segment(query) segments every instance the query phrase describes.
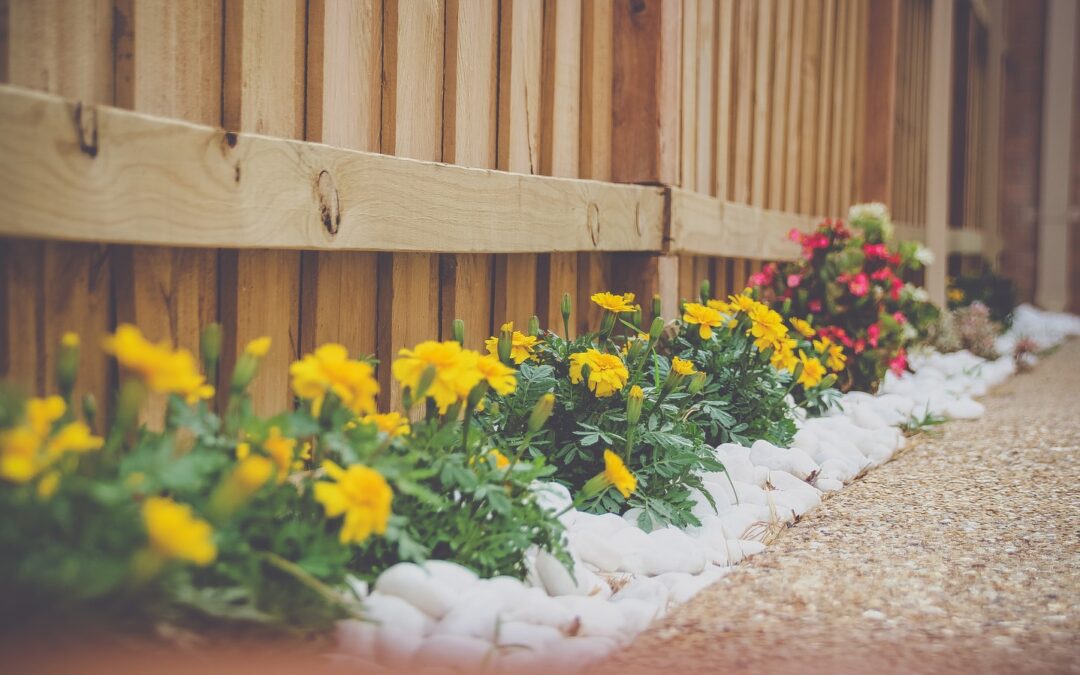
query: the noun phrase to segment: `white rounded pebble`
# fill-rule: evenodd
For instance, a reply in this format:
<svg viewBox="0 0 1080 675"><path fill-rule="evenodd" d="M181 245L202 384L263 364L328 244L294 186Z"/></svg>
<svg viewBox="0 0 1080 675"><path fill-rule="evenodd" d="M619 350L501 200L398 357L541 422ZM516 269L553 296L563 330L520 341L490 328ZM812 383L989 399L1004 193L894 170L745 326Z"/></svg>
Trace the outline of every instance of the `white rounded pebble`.
<svg viewBox="0 0 1080 675"><path fill-rule="evenodd" d="M455 635L435 635L424 642L416 654L413 661L414 665L448 666L468 672L478 670L493 651L493 646L490 642L470 637Z"/></svg>
<svg viewBox="0 0 1080 675"><path fill-rule="evenodd" d="M459 564L450 561L436 560L427 560L422 566L432 577L447 584L459 592L463 589L477 582L478 576L474 571Z"/></svg>
<svg viewBox="0 0 1080 675"><path fill-rule="evenodd" d="M398 563L382 573L375 582L374 589L382 594L401 598L434 619L441 619L453 605L458 594L445 582L438 579L414 563Z"/></svg>
<svg viewBox="0 0 1080 675"><path fill-rule="evenodd" d="M548 626L564 632L571 629L575 621L575 616L570 610L539 588L528 589L526 594L520 596L517 603L508 605L503 609L502 620Z"/></svg>
<svg viewBox="0 0 1080 675"><path fill-rule="evenodd" d="M364 602L364 616L376 624L376 655L379 662L397 666L407 663L420 646L433 623L431 618L401 598L374 592Z"/></svg>
<svg viewBox="0 0 1080 675"><path fill-rule="evenodd" d="M546 645L562 639L563 635L558 629L550 626L533 624L515 621L508 621L501 624L498 631L497 644L501 646L517 646L536 651L544 649Z"/></svg>
<svg viewBox="0 0 1080 675"><path fill-rule="evenodd" d="M654 604L659 607L665 607L668 601L668 587L656 578L644 577L636 577L621 588L612 596L612 601L619 602L625 600L640 600Z"/></svg>
<svg viewBox="0 0 1080 675"><path fill-rule="evenodd" d="M597 598L574 596L564 596L557 599L577 616L579 623L577 635L587 637L602 637L620 641L626 639L623 629L626 620L619 607L620 603L613 603Z"/></svg>

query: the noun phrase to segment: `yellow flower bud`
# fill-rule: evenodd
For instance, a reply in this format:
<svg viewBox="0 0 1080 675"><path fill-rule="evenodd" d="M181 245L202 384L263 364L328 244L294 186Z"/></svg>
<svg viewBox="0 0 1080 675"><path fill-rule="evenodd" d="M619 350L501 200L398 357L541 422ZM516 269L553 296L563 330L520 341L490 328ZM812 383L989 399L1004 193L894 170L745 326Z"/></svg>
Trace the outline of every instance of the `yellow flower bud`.
<svg viewBox="0 0 1080 675"><path fill-rule="evenodd" d="M555 401L555 397L553 393L549 392L541 396L533 408L528 421L527 428L530 433L535 433L540 430L550 417L553 411Z"/></svg>
<svg viewBox="0 0 1080 675"><path fill-rule="evenodd" d="M263 336L252 340L245 346L245 354L247 354L257 358L262 358L266 356L271 345L271 338L268 336Z"/></svg>
<svg viewBox="0 0 1080 675"><path fill-rule="evenodd" d="M628 425L633 425L637 423L641 415L644 396L644 392L640 386L635 385L630 388L627 398L627 419Z"/></svg>

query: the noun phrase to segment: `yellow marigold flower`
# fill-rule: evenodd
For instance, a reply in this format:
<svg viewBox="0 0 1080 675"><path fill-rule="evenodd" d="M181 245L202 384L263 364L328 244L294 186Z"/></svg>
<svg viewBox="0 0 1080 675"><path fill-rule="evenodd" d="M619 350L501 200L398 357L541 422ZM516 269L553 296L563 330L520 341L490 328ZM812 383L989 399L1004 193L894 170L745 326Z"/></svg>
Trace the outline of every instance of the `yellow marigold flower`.
<svg viewBox="0 0 1080 675"><path fill-rule="evenodd" d="M598 399L610 396L624 387L629 376L628 370L622 360L616 355L602 353L591 347L585 352L571 354L569 372L571 383L576 384L583 380L583 370L586 365L590 368L588 386Z"/></svg>
<svg viewBox="0 0 1080 675"><path fill-rule="evenodd" d="M252 340L245 346L245 353L246 353L257 358L265 357L268 352L271 345L271 338L268 336L263 336Z"/></svg>
<svg viewBox="0 0 1080 675"><path fill-rule="evenodd" d="M827 367L837 373L843 371L846 366L846 355L844 354L843 347L833 342L827 337L823 336L820 340L813 341L813 345L815 349L826 361Z"/></svg>
<svg viewBox="0 0 1080 675"><path fill-rule="evenodd" d="M811 338L815 336L816 332L808 322L802 319L794 317L789 320L791 324L796 330L796 331L806 338Z"/></svg>
<svg viewBox="0 0 1080 675"><path fill-rule="evenodd" d="M53 395L45 398L32 398L27 401L26 408L26 419L31 431L39 438L45 438L50 432L53 424L63 416L66 410L66 405L62 397Z"/></svg>
<svg viewBox="0 0 1080 675"><path fill-rule="evenodd" d="M949 300L958 303L962 302L965 298L965 294L963 290L958 288L950 288L947 294Z"/></svg>
<svg viewBox="0 0 1080 675"><path fill-rule="evenodd" d="M323 466L326 473L334 482L318 481L314 487L314 497L324 508L327 518L334 518L344 515L344 523L339 536L341 543L362 543L373 534L385 534L391 511L392 490L383 476L371 468L357 464L344 469L331 461L324 461Z"/></svg>
<svg viewBox="0 0 1080 675"><path fill-rule="evenodd" d="M198 372L197 363L193 355L185 349L172 350L166 341L155 345L146 339L137 327L129 324L122 324L117 327L116 333L105 338L103 344L105 351L113 355L122 366L140 375L152 391L159 393L170 393L182 395L189 404L213 397L214 387L205 383L205 377Z"/></svg>
<svg viewBox="0 0 1080 675"><path fill-rule="evenodd" d="M513 322L503 323L502 330L512 331L511 348L511 357L515 364L520 364L527 360L533 358L533 352L540 338L513 330ZM490 355L498 357L498 336L493 336L485 340L485 347Z"/></svg>
<svg viewBox="0 0 1080 675"><path fill-rule="evenodd" d="M608 292L600 292L592 295L590 299L597 305L606 310L615 313L634 312L637 307L634 305L635 293L627 293L619 295Z"/></svg>
<svg viewBox="0 0 1080 675"><path fill-rule="evenodd" d="M604 475L605 479L620 492L624 498L628 498L636 489L637 481L633 473L628 469L620 456L608 449L604 450L604 460L605 464Z"/></svg>
<svg viewBox="0 0 1080 675"><path fill-rule="evenodd" d="M797 342L791 338L783 337L777 341L773 354L770 358L770 362L774 368L790 372L794 372L799 362L795 354L794 350L797 346Z"/></svg>
<svg viewBox="0 0 1080 675"><path fill-rule="evenodd" d="M37 474L41 467L38 451L41 440L29 427L17 427L0 432L0 476L9 481L17 483L25 483L32 479Z"/></svg>
<svg viewBox="0 0 1080 675"><path fill-rule="evenodd" d="M208 565L216 558L217 550L213 538L213 531L209 523L194 516L190 505L178 503L167 497L149 497L142 504L142 514L152 551L163 558L183 560L202 566Z"/></svg>
<svg viewBox="0 0 1080 675"><path fill-rule="evenodd" d="M672 371L679 375L686 376L693 375L698 372L692 362L678 357L673 357L671 367Z"/></svg>
<svg viewBox="0 0 1080 675"><path fill-rule="evenodd" d="M65 332L61 339L61 346L71 349L79 347L81 342L78 334L73 332Z"/></svg>
<svg viewBox="0 0 1080 675"><path fill-rule="evenodd" d="M712 337L713 333L712 329L720 326L723 322L723 317L719 311L710 307L696 303L687 303L684 307L683 321L689 324L699 325L699 334L702 339L708 339Z"/></svg>
<svg viewBox="0 0 1080 675"><path fill-rule="evenodd" d="M445 413L449 406L466 397L471 390L483 377L476 365L479 356L475 351L462 349L458 342L451 340L442 342L430 341L422 342L412 349L402 349L392 365L393 376L404 386L415 391L427 367L434 367L435 376L425 395L434 399L440 413Z"/></svg>
<svg viewBox="0 0 1080 675"><path fill-rule="evenodd" d="M37 486L37 494L40 499L45 500L50 499L54 495L58 488L61 476L60 471L52 470L43 475Z"/></svg>
<svg viewBox="0 0 1080 675"><path fill-rule="evenodd" d="M734 313L732 306L718 299L709 299L706 304L707 307L714 309L724 314L730 315Z"/></svg>
<svg viewBox="0 0 1080 675"><path fill-rule="evenodd" d="M476 368L494 391L501 395L508 395L514 392L517 386L515 371L501 362L497 356L485 355L479 357L476 362Z"/></svg>
<svg viewBox="0 0 1080 675"><path fill-rule="evenodd" d="M379 431L387 434L391 437L403 436L409 434L411 430L408 418L397 412L389 412L391 413L369 415L360 419L362 423L374 425Z"/></svg>
<svg viewBox="0 0 1080 675"><path fill-rule="evenodd" d="M749 296L744 294L738 294L729 296L729 308L737 312L741 311L748 314L756 308L763 305Z"/></svg>
<svg viewBox="0 0 1080 675"><path fill-rule="evenodd" d="M83 453L100 449L104 444L104 439L93 435L89 427L84 422L72 422L65 425L52 437L48 441L45 447L46 462L51 462L68 452Z"/></svg>
<svg viewBox="0 0 1080 675"><path fill-rule="evenodd" d="M779 314L767 306L759 304L750 311L751 326L747 333L755 337L755 345L762 351L776 346L780 339L786 337L788 330Z"/></svg>
<svg viewBox="0 0 1080 675"><path fill-rule="evenodd" d="M251 448L249 442L239 442L236 447L235 452L235 456L237 460L243 460L251 454Z"/></svg>
<svg viewBox="0 0 1080 675"><path fill-rule="evenodd" d="M799 355L799 359L803 367L803 369L798 379L798 383L803 385L807 389L817 386L821 381L826 373L826 369L817 358L807 356L804 352L800 350Z"/></svg>
<svg viewBox="0 0 1080 675"><path fill-rule="evenodd" d="M294 393L301 398L312 401L313 411L318 414L328 393L332 393L349 409L358 414L370 414L375 412L375 398L379 391L379 386L374 376L374 369L369 363L348 357L347 349L339 344L327 343L290 365L291 385Z"/></svg>
<svg viewBox="0 0 1080 675"><path fill-rule="evenodd" d="M489 456L493 459L496 469L505 469L509 467L511 463L507 457L497 449L494 449L489 452Z"/></svg>
<svg viewBox="0 0 1080 675"><path fill-rule="evenodd" d="M287 477L294 464L294 452L296 444L296 439L283 436L277 426L272 426L267 437L261 445L273 461L277 471L277 483L282 483Z"/></svg>

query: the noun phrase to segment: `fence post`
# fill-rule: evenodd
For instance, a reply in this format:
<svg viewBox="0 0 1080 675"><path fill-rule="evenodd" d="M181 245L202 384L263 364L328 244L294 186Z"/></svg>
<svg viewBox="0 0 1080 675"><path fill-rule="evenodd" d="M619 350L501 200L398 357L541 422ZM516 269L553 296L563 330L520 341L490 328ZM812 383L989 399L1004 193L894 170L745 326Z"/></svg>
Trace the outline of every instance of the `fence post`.
<svg viewBox="0 0 1080 675"><path fill-rule="evenodd" d="M941 306L945 305L946 270L948 259L949 141L949 128L951 117L952 52L954 9L954 0L933 0L930 42L930 79L929 84L926 179L927 188L926 209L926 242L936 261L926 269L926 284L931 300Z"/></svg>
<svg viewBox="0 0 1080 675"><path fill-rule="evenodd" d="M1077 8L1074 0L1050 0L1047 13L1045 79L1042 113L1042 141L1038 230L1036 302L1046 310L1063 311L1068 305L1068 294L1070 207L1070 160L1073 111L1073 101Z"/></svg>

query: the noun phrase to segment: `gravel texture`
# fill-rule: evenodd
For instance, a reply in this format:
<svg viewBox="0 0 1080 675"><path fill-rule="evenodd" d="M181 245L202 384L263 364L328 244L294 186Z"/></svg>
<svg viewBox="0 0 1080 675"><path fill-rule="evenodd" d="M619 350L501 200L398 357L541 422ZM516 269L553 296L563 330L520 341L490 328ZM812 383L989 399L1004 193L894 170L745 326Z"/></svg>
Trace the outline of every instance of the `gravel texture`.
<svg viewBox="0 0 1080 675"><path fill-rule="evenodd" d="M1080 376L1080 341L1071 341L1040 362L1033 371L1016 376L983 399L988 411L982 420L950 423L917 436L902 455L841 491L784 533L766 550L648 630L610 663L611 670L623 673L677 668L683 672L899 673L918 672L1080 672Z"/></svg>

